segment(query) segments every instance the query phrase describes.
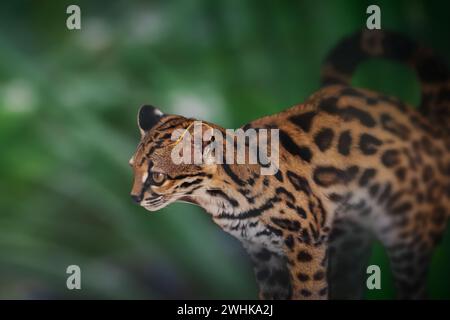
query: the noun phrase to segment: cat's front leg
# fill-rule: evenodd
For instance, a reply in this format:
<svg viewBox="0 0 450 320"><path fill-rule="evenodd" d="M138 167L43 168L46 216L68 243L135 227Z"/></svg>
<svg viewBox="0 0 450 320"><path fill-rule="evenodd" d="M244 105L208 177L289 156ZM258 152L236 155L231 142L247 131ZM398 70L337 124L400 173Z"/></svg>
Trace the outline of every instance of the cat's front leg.
<svg viewBox="0 0 450 320"><path fill-rule="evenodd" d="M317 300L328 299L327 262L327 252L326 243L310 245L299 243L295 247L291 248L286 252L287 262L287 268L289 272L291 281L291 299L300 300L306 299Z"/></svg>

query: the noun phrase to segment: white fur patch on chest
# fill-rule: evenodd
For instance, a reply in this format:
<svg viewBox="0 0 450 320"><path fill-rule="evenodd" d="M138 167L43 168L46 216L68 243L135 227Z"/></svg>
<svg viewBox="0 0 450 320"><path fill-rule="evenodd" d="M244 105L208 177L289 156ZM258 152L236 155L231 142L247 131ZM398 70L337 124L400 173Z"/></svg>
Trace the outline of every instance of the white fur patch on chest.
<svg viewBox="0 0 450 320"><path fill-rule="evenodd" d="M241 220L223 219L215 221L222 229L242 242L266 248L271 251L275 252L279 252L282 250L283 238L275 234L260 221L258 217Z"/></svg>

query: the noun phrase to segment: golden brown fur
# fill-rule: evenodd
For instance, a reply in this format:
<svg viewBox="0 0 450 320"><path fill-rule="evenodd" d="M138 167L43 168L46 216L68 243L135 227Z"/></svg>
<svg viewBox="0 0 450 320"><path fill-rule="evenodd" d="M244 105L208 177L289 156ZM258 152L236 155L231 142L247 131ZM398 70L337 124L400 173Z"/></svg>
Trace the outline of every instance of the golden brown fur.
<svg viewBox="0 0 450 320"><path fill-rule="evenodd" d="M131 162L135 173L135 181L131 195L148 210L157 210L176 200L194 203L204 208L221 228L240 239L254 261L257 280L260 286L260 297L268 299L287 298L296 299L359 298L363 291L365 264L372 240L376 237L387 248L400 298L419 298L425 296L425 281L432 252L445 228L450 210L450 141L447 134L448 127L432 122L437 116L435 107L430 107L430 100L450 107L443 90L448 90L448 79L436 86L439 97L432 97L422 105L423 115L395 99L368 90L351 88L345 83L351 76L340 71L338 77L331 58L323 77L328 84L303 103L278 114L253 121L243 128L278 128L280 132L280 168L276 175L260 176L260 165L174 165L169 155L174 145L169 133L178 128L186 129L194 120L172 115L163 115L151 108L139 119L142 132L142 140ZM165 181L160 185L152 184L145 176L163 172ZM157 119L146 125L144 120L157 114ZM428 111L432 116L424 116Z"/></svg>

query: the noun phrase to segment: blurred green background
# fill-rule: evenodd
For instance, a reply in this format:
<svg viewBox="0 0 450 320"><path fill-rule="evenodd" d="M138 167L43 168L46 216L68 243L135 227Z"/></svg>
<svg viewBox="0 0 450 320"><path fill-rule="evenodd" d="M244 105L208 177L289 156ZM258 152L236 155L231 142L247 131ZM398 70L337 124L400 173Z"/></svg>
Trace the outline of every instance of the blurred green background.
<svg viewBox="0 0 450 320"><path fill-rule="evenodd" d="M224 127L235 128L253 119L282 110L305 99L319 87L320 64L327 52L340 38L365 26L367 5L376 3L382 7L382 28L400 31L432 47L448 60L450 56L449 29L449 1L288 1L195 0L188 1L1 1L0 9L0 298L126 298L257 298L256 287L250 262L239 243L216 227L202 210L186 204L176 204L152 214L133 204L129 196L132 180L128 161L140 139L135 123L137 108L144 103L156 104L164 111L216 122ZM411 70L387 62L373 61L363 65L357 73L353 84L375 89L398 96L415 105L419 102L418 85ZM431 298L450 298L450 236L448 232L434 257L429 284ZM367 298L394 298L394 293L385 253L380 246L375 245L371 262L382 266L382 290L367 292ZM82 30L69 31L66 27L66 8L70 3L81 6ZM82 290L66 290L66 266L78 264L82 271Z"/></svg>

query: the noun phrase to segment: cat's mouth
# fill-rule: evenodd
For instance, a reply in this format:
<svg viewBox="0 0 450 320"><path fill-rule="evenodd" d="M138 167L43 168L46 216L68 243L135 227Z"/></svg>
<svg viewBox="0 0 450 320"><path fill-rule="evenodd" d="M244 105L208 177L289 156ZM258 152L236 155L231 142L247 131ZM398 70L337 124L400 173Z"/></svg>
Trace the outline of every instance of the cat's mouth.
<svg viewBox="0 0 450 320"><path fill-rule="evenodd" d="M148 198L145 199L139 204L143 207L149 211L156 211L168 205L169 204L169 200L168 202L163 195L160 195L160 196Z"/></svg>

